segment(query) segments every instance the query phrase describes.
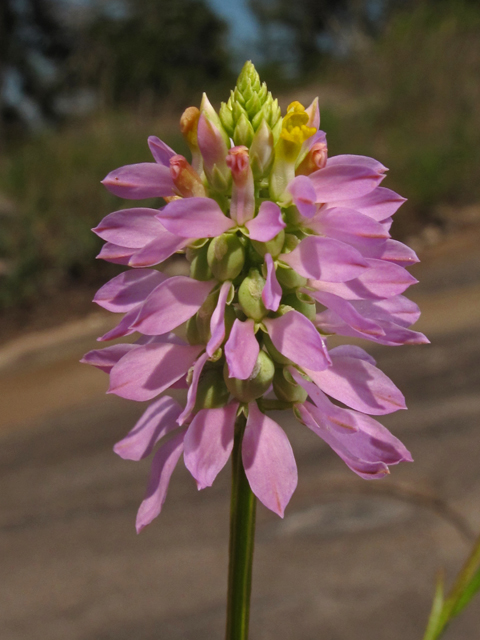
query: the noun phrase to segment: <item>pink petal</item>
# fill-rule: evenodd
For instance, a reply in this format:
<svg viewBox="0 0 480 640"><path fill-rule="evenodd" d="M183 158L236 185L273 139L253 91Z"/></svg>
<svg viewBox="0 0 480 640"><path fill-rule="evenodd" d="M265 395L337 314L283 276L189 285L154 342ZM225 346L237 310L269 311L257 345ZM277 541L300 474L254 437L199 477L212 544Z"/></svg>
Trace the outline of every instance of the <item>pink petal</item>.
<svg viewBox="0 0 480 640"><path fill-rule="evenodd" d="M316 193L312 183L309 177L301 175L292 180L287 187L287 191L291 194L293 202L302 216L310 219L314 216L317 210L316 199Z"/></svg>
<svg viewBox="0 0 480 640"><path fill-rule="evenodd" d="M331 206L340 207L347 207L358 211L380 222L393 215L406 200L406 199L400 196L396 193L383 187L378 187L369 193L359 198L349 199L349 196L343 197L331 204Z"/></svg>
<svg viewBox="0 0 480 640"><path fill-rule="evenodd" d="M286 225L282 218L280 209L275 203L268 201L264 201L260 206L259 211L256 217L246 222L245 225L249 231L251 239L261 242L267 242L273 239Z"/></svg>
<svg viewBox="0 0 480 640"><path fill-rule="evenodd" d="M363 359L331 355L332 365L324 371L305 370L318 387L330 396L356 410L375 415L381 415L391 413L400 409L405 409L405 399L399 390L385 374L373 365Z"/></svg>
<svg viewBox="0 0 480 640"><path fill-rule="evenodd" d="M157 442L166 434L178 427L176 420L183 409L172 397L164 396L150 405L126 437L115 444L114 448L114 452L122 458L125 459L138 461L148 456Z"/></svg>
<svg viewBox="0 0 480 640"><path fill-rule="evenodd" d="M329 350L330 356L342 356L347 357L358 358L366 361L374 365L377 363L374 358L362 348L354 345L340 345Z"/></svg>
<svg viewBox="0 0 480 640"><path fill-rule="evenodd" d="M128 199L142 199L147 198L173 196L174 192L173 187L174 187L169 168L160 164L150 163L141 163L139 164L127 165L111 172L106 177L101 183L112 193L120 197Z"/></svg>
<svg viewBox="0 0 480 640"><path fill-rule="evenodd" d="M348 300L355 300L387 298L403 293L407 288L418 281L402 267L386 261L373 259L365 259L369 267L359 276L347 282L334 283L317 280L308 281L309 286L319 290L333 293Z"/></svg>
<svg viewBox="0 0 480 640"><path fill-rule="evenodd" d="M318 129L320 125L320 113L318 103L318 98L315 98L309 106L305 110L309 117L308 126L313 128Z"/></svg>
<svg viewBox="0 0 480 640"><path fill-rule="evenodd" d="M141 267L152 266L161 263L178 251L182 250L190 240L175 235L162 228L162 230L158 232L157 237L150 242L144 247L133 254L128 264L133 267Z"/></svg>
<svg viewBox="0 0 480 640"><path fill-rule="evenodd" d="M142 303L155 287L165 280L167 277L158 271L150 269L139 269L126 271L113 278L98 290L94 297L93 301L102 307L112 312L125 313Z"/></svg>
<svg viewBox="0 0 480 640"><path fill-rule="evenodd" d="M99 341L106 341L130 335L136 331L136 329L131 327L137 317L140 309L140 305L137 305L124 315L120 322L111 330L102 336L96 339Z"/></svg>
<svg viewBox="0 0 480 640"><path fill-rule="evenodd" d="M347 155L339 155L328 158L326 167L340 165L353 165L367 168L377 173L382 174L389 170L385 166L375 159L369 157L357 155L345 154Z"/></svg>
<svg viewBox="0 0 480 640"><path fill-rule="evenodd" d="M328 166L313 173L309 177L315 189L318 202L324 203L342 199L357 198L365 195L375 189L382 180L384 176L369 168L355 165L343 165L338 165Z"/></svg>
<svg viewBox="0 0 480 640"><path fill-rule="evenodd" d="M404 461L412 461L411 455L401 442L379 423L371 418L352 411L348 411L358 422L358 430L352 434L329 428L332 424L324 412L307 402L298 407L301 418L308 427L328 444L356 474L367 480L381 478L388 474L388 465L394 465ZM346 414L348 410L343 410Z"/></svg>
<svg viewBox="0 0 480 640"><path fill-rule="evenodd" d="M237 319L234 322L231 332L224 349L229 371L229 377L245 380L251 376L257 360L259 352L259 343L255 337L254 328L254 322L251 318L243 322Z"/></svg>
<svg viewBox="0 0 480 640"><path fill-rule="evenodd" d="M317 330L310 320L297 311L293 310L277 318L265 318L263 322L276 349L284 356L303 368L307 368L317 371L322 371L330 366L330 360L325 344Z"/></svg>
<svg viewBox="0 0 480 640"><path fill-rule="evenodd" d="M262 292L262 299L266 308L272 311L277 311L278 307L279 307L282 295L282 289L276 277L275 268L272 256L269 254L265 254L265 261L267 268L267 274L266 283Z"/></svg>
<svg viewBox="0 0 480 640"><path fill-rule="evenodd" d="M163 229L161 224L155 217L159 209L139 208L135 209L127 209L114 212L106 216L96 228L92 229L98 236L107 241L124 247L141 248L147 244L157 236Z"/></svg>
<svg viewBox="0 0 480 640"><path fill-rule="evenodd" d="M152 291L141 308L133 328L146 335L162 335L184 323L196 313L215 284L215 281L201 282L185 276L174 276L164 281Z"/></svg>
<svg viewBox="0 0 480 640"><path fill-rule="evenodd" d="M382 321L393 321L403 327L408 327L415 323L419 318L421 314L418 305L404 296L399 295L385 300L374 300L354 301L352 303L358 311L368 317Z"/></svg>
<svg viewBox="0 0 480 640"><path fill-rule="evenodd" d="M116 245L112 243L107 242L103 246L100 252L96 257L98 259L102 259L117 264L128 265L129 261L135 251L136 250L130 247L124 247Z"/></svg>
<svg viewBox="0 0 480 640"><path fill-rule="evenodd" d="M308 227L320 234L345 242L349 243L358 239L363 240L379 239L382 240L389 238L389 234L380 223L369 217L352 209L340 208L322 208L314 219L308 222Z"/></svg>
<svg viewBox="0 0 480 640"><path fill-rule="evenodd" d="M206 350L210 358L221 345L225 336L225 324L224 319L226 302L233 285L228 281L223 283L220 290L217 304L211 318L210 325L211 338L208 342Z"/></svg>
<svg viewBox="0 0 480 640"><path fill-rule="evenodd" d="M356 245L365 257L385 260L404 267L408 267L419 262L419 258L411 248L400 242L392 239L388 239L382 242L372 243L366 243L362 246Z"/></svg>
<svg viewBox="0 0 480 640"><path fill-rule="evenodd" d="M196 361L193 367L192 379L188 388L187 401L185 408L178 417L177 421L179 425L183 425L190 415L195 405L199 380L204 366L209 357L207 353L203 353Z"/></svg>
<svg viewBox="0 0 480 640"><path fill-rule="evenodd" d="M136 348L136 344L116 344L103 349L93 350L87 353L80 361L81 363L90 364L107 373L109 373L114 365L127 353L132 349Z"/></svg>
<svg viewBox="0 0 480 640"><path fill-rule="evenodd" d="M156 136L150 136L148 139L148 145L153 156L156 162L166 167L170 167L170 158L177 154L166 144Z"/></svg>
<svg viewBox="0 0 480 640"><path fill-rule="evenodd" d="M183 450L183 442L185 435L185 429L183 429L159 448L154 457L152 462L151 473L145 497L139 508L136 521L136 528L138 534L158 516L165 501L169 483L172 474Z"/></svg>
<svg viewBox="0 0 480 640"><path fill-rule="evenodd" d="M226 464L233 448L235 422L238 403L234 402L222 408L204 409L198 412L189 427L185 439L185 451L184 455L185 465L197 482L198 490L203 489L212 485L216 477Z"/></svg>
<svg viewBox="0 0 480 640"><path fill-rule="evenodd" d="M340 297L330 293L318 291L314 292L308 290L308 293L316 300L333 311L349 325L359 332L369 335L380 336L384 335L382 328L374 321L365 317L349 302Z"/></svg>
<svg viewBox="0 0 480 640"><path fill-rule="evenodd" d="M253 492L265 506L283 518L285 509L297 486L298 476L296 464L291 445L283 429L274 421L261 412L255 403L250 403L248 417L242 444L242 459L246 475Z"/></svg>
<svg viewBox="0 0 480 640"><path fill-rule="evenodd" d="M169 387L186 373L202 349L202 346L183 346L166 343L154 343L140 346L125 355L113 368L110 375L110 387L107 393L112 393L128 399L142 401L151 399Z"/></svg>
<svg viewBox="0 0 480 640"><path fill-rule="evenodd" d="M308 236L302 240L292 252L280 255L280 259L291 267L302 276L328 282L342 282L354 279L368 269L368 263L356 249L342 242L328 238L313 236Z"/></svg>
<svg viewBox="0 0 480 640"><path fill-rule="evenodd" d="M220 207L213 199L200 197L193 197L172 201L158 213L157 217L162 223L167 230L176 235L187 238L200 238L215 237L222 234L235 226L235 223L224 215Z"/></svg>

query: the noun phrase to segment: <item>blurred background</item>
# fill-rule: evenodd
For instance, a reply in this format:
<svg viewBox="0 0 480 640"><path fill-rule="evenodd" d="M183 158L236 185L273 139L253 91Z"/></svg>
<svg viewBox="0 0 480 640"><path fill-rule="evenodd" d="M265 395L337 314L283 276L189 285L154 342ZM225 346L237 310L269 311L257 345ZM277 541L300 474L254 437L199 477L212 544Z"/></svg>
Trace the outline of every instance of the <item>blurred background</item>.
<svg viewBox="0 0 480 640"><path fill-rule="evenodd" d="M149 468L115 459L110 448L132 425L144 407L104 395L108 383L102 373L77 364L113 320L90 304L95 290L122 268L95 260L102 242L89 230L119 203L98 184L109 171L124 164L150 160L146 136L158 135L180 153L187 153L177 126L181 113L206 91L215 107L226 98L245 60L250 58L284 109L295 98L307 106L317 94L331 155L350 153L374 156L391 169L385 185L409 198L393 224L392 235L413 246L423 261L412 272L420 281L411 294L425 312L417 327L429 335L432 345L398 349L365 345L404 392L411 411L382 421L406 442L416 459L380 484L359 481L315 437L286 424L300 468L300 486L282 523L260 508L251 640L413 639L419 638L427 617L436 568L446 566L448 577L461 563L480 524L480 396L480 4L475 0L0 0L0 310L0 509L0 620L3 640L213 639L222 637L228 537L228 471L224 471L213 489L198 495L186 472L176 471L163 516L137 539L132 526ZM479 638L480 613L474 606L446 638Z"/></svg>

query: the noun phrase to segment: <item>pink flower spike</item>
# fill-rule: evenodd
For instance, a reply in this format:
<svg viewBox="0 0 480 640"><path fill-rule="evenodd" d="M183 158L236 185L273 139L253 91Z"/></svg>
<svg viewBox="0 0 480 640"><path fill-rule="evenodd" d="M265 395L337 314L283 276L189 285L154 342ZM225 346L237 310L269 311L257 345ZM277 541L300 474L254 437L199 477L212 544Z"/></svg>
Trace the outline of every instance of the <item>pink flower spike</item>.
<svg viewBox="0 0 480 640"><path fill-rule="evenodd" d="M261 242L267 242L273 239L286 225L282 218L280 208L275 203L268 201L264 201L260 206L257 216L245 224L249 232L251 239Z"/></svg>
<svg viewBox="0 0 480 640"><path fill-rule="evenodd" d="M169 168L159 164L151 163L139 163L141 164L128 165L120 168L109 173L101 183L113 194L126 199L142 199L156 197L165 197L174 195L173 184Z"/></svg>
<svg viewBox="0 0 480 640"><path fill-rule="evenodd" d="M233 402L221 408L207 409L200 410L195 417L189 427L185 439L185 450L184 455L185 465L197 482L198 490L203 489L212 485L216 477L226 464L233 449L235 420L239 402Z"/></svg>
<svg viewBox="0 0 480 640"><path fill-rule="evenodd" d="M262 299L266 308L272 311L277 311L278 307L279 307L282 295L282 289L276 277L274 261L271 255L267 253L265 256L265 261L267 268L267 274L266 283L262 292Z"/></svg>
<svg viewBox="0 0 480 640"><path fill-rule="evenodd" d="M198 386L199 381L203 368L209 357L207 353L203 353L196 361L193 367L192 379L188 388L187 401L185 408L178 417L177 421L179 425L183 425L190 415L195 405Z"/></svg>
<svg viewBox="0 0 480 640"><path fill-rule="evenodd" d="M317 211L316 200L316 193L312 183L308 177L304 175L299 175L291 181L287 187L287 191L292 195L293 202L302 216L309 219L313 217Z"/></svg>
<svg viewBox="0 0 480 640"><path fill-rule="evenodd" d="M194 197L190 198L172 201L157 214L157 217L168 231L178 236L186 238L203 238L219 236L235 226L234 221L224 215L219 205L213 199L200 197Z"/></svg>
<svg viewBox="0 0 480 640"><path fill-rule="evenodd" d="M118 344L107 347L106 348L93 350L87 353L80 361L82 363L89 364L107 373L109 373L114 365L127 353L136 347L136 344Z"/></svg>
<svg viewBox="0 0 480 640"><path fill-rule="evenodd" d="M234 322L231 332L224 349L229 372L229 377L245 380L251 376L257 360L259 352L259 343L255 337L254 328L254 322L251 318L243 322L237 319Z"/></svg>
<svg viewBox="0 0 480 640"><path fill-rule="evenodd" d="M140 309L138 317L132 326L135 330L147 335L161 335L172 330L185 322L197 312L214 286L216 281L200 282L185 276L174 276L166 280L157 286L148 297Z"/></svg>
<svg viewBox="0 0 480 640"><path fill-rule="evenodd" d="M139 533L159 515L166 498L167 491L171 476L180 457L184 447L183 443L185 435L186 429L184 428L159 448L154 457L152 463L151 473L145 498L141 504L137 514L136 525L137 534Z"/></svg>
<svg viewBox="0 0 480 640"><path fill-rule="evenodd" d="M164 396L150 405L126 437L121 440L114 445L114 452L122 458L137 461L142 459L148 456L157 442L168 433L178 427L177 420L182 408L174 399L168 396Z"/></svg>
<svg viewBox="0 0 480 640"><path fill-rule="evenodd" d="M242 443L242 458L246 476L253 492L266 507L283 518L285 509L296 488L298 480L297 468L291 445L283 429L274 421L259 410L255 402L251 402L248 407L248 417Z"/></svg>
<svg viewBox="0 0 480 640"><path fill-rule="evenodd" d="M357 198L366 195L375 189L385 176L369 168L355 165L341 165L327 166L309 175L311 181L316 192L316 201L320 203L330 202L334 200L344 200L348 198Z"/></svg>
<svg viewBox="0 0 480 640"><path fill-rule="evenodd" d="M163 230L161 223L155 217L159 209L139 208L127 209L114 212L106 216L97 227L91 230L104 240L120 246L130 247L138 249L142 247L155 238L158 232Z"/></svg>
<svg viewBox="0 0 480 640"><path fill-rule="evenodd" d="M140 269L133 271L125 271L112 279L100 288L94 296L93 301L103 308L115 313L126 313L145 301L148 295L161 283L166 279L166 276L158 271L151 269Z"/></svg>
<svg viewBox="0 0 480 640"><path fill-rule="evenodd" d="M369 268L368 262L362 256L358 250L342 242L329 238L314 236L308 236L302 240L298 246L290 253L280 255L280 259L304 277L329 282L343 282L351 280L359 276Z"/></svg>
<svg viewBox="0 0 480 640"><path fill-rule="evenodd" d="M263 322L276 349L287 358L301 367L320 372L328 368L331 363L325 344L317 330L310 320L297 311L293 310L277 318L265 318Z"/></svg>
<svg viewBox="0 0 480 640"><path fill-rule="evenodd" d="M140 401L150 400L168 388L186 373L201 350L202 346L184 346L167 343L155 343L140 346L126 354L112 369L110 376L110 386L108 392L129 399Z"/></svg>
<svg viewBox="0 0 480 640"><path fill-rule="evenodd" d="M172 156L176 155L174 150L173 150L165 143L156 136L150 136L148 139L148 145L151 152L156 162L169 168L169 161Z"/></svg>
<svg viewBox="0 0 480 640"><path fill-rule="evenodd" d="M232 288L232 283L227 281L222 284L217 304L215 310L212 315L210 323L210 327L211 337L207 345L206 350L210 358L221 345L225 336L225 321L224 321L226 301Z"/></svg>
<svg viewBox="0 0 480 640"><path fill-rule="evenodd" d="M373 365L363 359L331 355L332 365L324 371L313 371L305 368L305 372L310 376L317 386L330 396L356 410L375 415L385 415L402 409L406 409L404 396L388 377L381 371Z"/></svg>

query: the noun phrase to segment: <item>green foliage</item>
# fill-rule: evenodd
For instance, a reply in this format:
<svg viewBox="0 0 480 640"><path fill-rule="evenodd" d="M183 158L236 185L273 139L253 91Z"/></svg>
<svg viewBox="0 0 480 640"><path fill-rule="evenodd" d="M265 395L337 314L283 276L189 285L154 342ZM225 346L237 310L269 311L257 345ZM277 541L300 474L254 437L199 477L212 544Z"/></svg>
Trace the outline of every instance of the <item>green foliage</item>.
<svg viewBox="0 0 480 640"><path fill-rule="evenodd" d="M439 574L437 581L436 590L432 607L425 635L423 640L437 640L441 637L453 618L459 615L471 601L474 596L480 591L480 537L474 546L471 554L461 571L460 571L450 592L447 598L444 597L444 582L443 573Z"/></svg>
<svg viewBox="0 0 480 640"><path fill-rule="evenodd" d="M398 13L392 19L382 37L346 63L333 63L324 76L326 84L348 92L349 97L338 109L322 108L322 128L328 133L329 153L359 153L376 157L390 168L387 185L410 198L396 222L396 232L402 235L417 230L422 223L435 218L438 203L460 206L480 201L480 183L477 176L480 163L480 12L480 6L474 3L446 1L438 4L420 3L416 9Z"/></svg>
<svg viewBox="0 0 480 640"><path fill-rule="evenodd" d="M79 53L78 64L88 84L98 87L109 104L121 102L135 103L144 96L155 96L168 97L176 101L214 81L219 81L228 76L229 54L226 45L227 26L202 0L128 0L126 15L119 17L103 15L93 22L83 37L84 44Z"/></svg>
<svg viewBox="0 0 480 640"><path fill-rule="evenodd" d="M108 118L103 118L60 133L49 133L33 138L12 150L8 157L0 162L0 191L15 203L15 212L11 216L0 218L0 250L8 268L0 281L0 306L7 306L26 299L34 299L59 286L79 279L84 281L106 276L103 263L94 260L103 242L90 231L105 215L113 210L131 206L128 202L123 203L109 193L100 185L100 181L110 171L125 164L152 160L146 141L149 134L160 133L154 121L140 117L111 114ZM166 137L166 141L185 154L183 139L179 133L177 138Z"/></svg>

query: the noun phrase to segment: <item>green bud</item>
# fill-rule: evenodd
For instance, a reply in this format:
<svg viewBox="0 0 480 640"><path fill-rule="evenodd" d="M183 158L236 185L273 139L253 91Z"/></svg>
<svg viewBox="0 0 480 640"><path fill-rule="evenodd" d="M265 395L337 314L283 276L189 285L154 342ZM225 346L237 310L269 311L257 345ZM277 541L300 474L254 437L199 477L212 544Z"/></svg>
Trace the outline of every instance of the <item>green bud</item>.
<svg viewBox="0 0 480 640"><path fill-rule="evenodd" d="M275 260L282 251L283 245L284 247L285 233L283 229L273 239L269 241L264 243L257 241L251 240L251 242L256 251L261 255L264 256L269 252Z"/></svg>
<svg viewBox="0 0 480 640"><path fill-rule="evenodd" d="M208 245L204 245L200 250L193 250L190 254L191 259L190 262L190 277L200 281L207 281L212 279L213 275L208 263L207 257L208 249Z"/></svg>
<svg viewBox="0 0 480 640"><path fill-rule="evenodd" d="M287 305L298 311L312 321L315 319L316 313L316 308L315 301L311 297L304 293L296 291L296 293L292 293L282 297L282 302Z"/></svg>
<svg viewBox="0 0 480 640"><path fill-rule="evenodd" d="M258 269L251 268L248 275L242 282L238 290L238 300L241 308L247 316L258 322L268 313L262 300L262 292L266 282Z"/></svg>
<svg viewBox="0 0 480 640"><path fill-rule="evenodd" d="M208 98L206 94L207 93L203 93L202 99L200 107L200 112L204 114L207 119L211 122L216 125L228 148L230 143L228 135L224 128L220 118L213 107Z"/></svg>
<svg viewBox="0 0 480 640"><path fill-rule="evenodd" d="M217 279L221 281L232 280L239 275L242 270L245 260L245 250L243 245L239 238L235 235L229 234L224 234L213 239L208 247L207 258L208 264L212 272Z"/></svg>
<svg viewBox="0 0 480 640"><path fill-rule="evenodd" d="M194 411L198 411L202 409L206 409L217 408L225 406L228 401L230 393L225 384L221 367L217 366L212 368L205 368L201 374L198 386Z"/></svg>
<svg viewBox="0 0 480 640"><path fill-rule="evenodd" d="M276 363L284 365L291 365L292 363L291 361L280 353L273 344L268 334L263 334L263 343L269 354Z"/></svg>
<svg viewBox="0 0 480 640"><path fill-rule="evenodd" d="M268 171L272 165L274 156L273 149L274 146L273 135L269 126L266 121L262 119L257 129L252 141L249 154L251 167L255 178L258 179L264 176Z"/></svg>
<svg viewBox="0 0 480 640"><path fill-rule="evenodd" d="M242 402L250 402L262 396L268 389L272 382L275 371L274 365L270 357L262 349L259 353L253 372L249 379L243 380L228 377L228 366L225 362L224 371L224 380L228 389L233 396Z"/></svg>
<svg viewBox="0 0 480 640"><path fill-rule="evenodd" d="M234 130L233 137L234 142L236 146L243 145L249 147L253 140L254 134L254 130L246 115L242 114L237 123Z"/></svg>
<svg viewBox="0 0 480 640"><path fill-rule="evenodd" d="M231 137L233 136L234 124L233 115L231 109L228 108L227 104L222 102L221 107L219 112L219 116L223 126L228 135Z"/></svg>
<svg viewBox="0 0 480 640"><path fill-rule="evenodd" d="M215 164L214 164L211 170L208 174L209 183L213 188L216 191L220 193L225 193L230 188L231 182L231 173L221 169Z"/></svg>
<svg viewBox="0 0 480 640"><path fill-rule="evenodd" d="M284 291L291 291L296 289L307 285L307 279L300 275L291 268L281 265L277 265L276 274L277 279L281 286Z"/></svg>
<svg viewBox="0 0 480 640"><path fill-rule="evenodd" d="M197 320L197 316L196 314L187 321L186 326L186 334L187 340L190 345L195 345L204 343L201 336L198 327Z"/></svg>
<svg viewBox="0 0 480 640"><path fill-rule="evenodd" d="M261 104L259 98L257 94L253 94L250 98L248 98L245 104L245 108L250 118L253 118L260 110L262 105Z"/></svg>
<svg viewBox="0 0 480 640"><path fill-rule="evenodd" d="M295 249L298 245L300 242L300 240L296 235L292 234L285 234L285 241L282 249L282 253L289 253Z"/></svg>
<svg viewBox="0 0 480 640"><path fill-rule="evenodd" d="M296 403L302 403L307 399L308 393L299 385L295 381L286 368L280 369L281 368L275 370L275 374L273 380L273 386L274 392L278 399L282 401Z"/></svg>
<svg viewBox="0 0 480 640"><path fill-rule="evenodd" d="M211 317L216 307L219 294L218 290L209 294L201 306L196 315L196 324L201 343L207 343L211 336L210 329L210 323Z"/></svg>

